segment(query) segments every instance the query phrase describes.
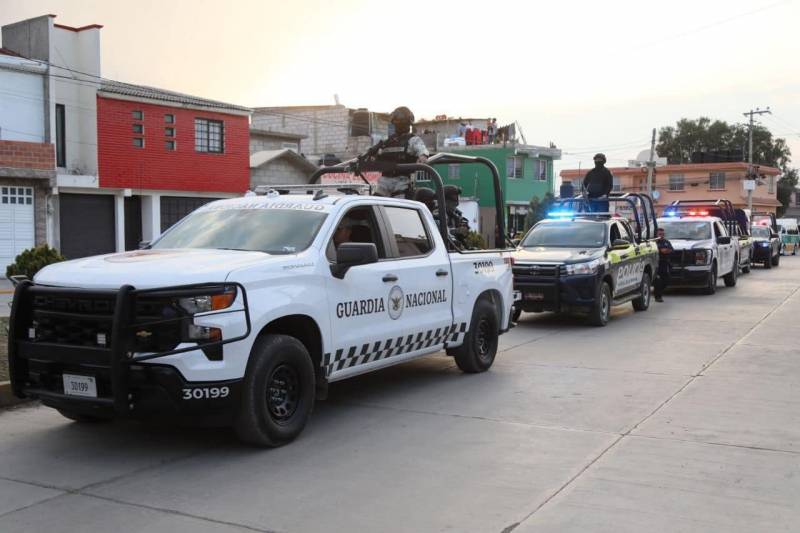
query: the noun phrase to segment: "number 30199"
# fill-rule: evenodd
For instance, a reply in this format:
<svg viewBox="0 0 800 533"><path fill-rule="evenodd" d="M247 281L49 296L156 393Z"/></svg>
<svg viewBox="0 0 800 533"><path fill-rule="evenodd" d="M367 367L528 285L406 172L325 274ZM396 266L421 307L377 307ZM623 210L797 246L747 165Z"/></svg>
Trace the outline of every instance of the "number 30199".
<svg viewBox="0 0 800 533"><path fill-rule="evenodd" d="M182 395L182 400L218 399L227 397L230 393L230 390L228 386L224 386L222 387L203 387L182 389L183 397Z"/></svg>

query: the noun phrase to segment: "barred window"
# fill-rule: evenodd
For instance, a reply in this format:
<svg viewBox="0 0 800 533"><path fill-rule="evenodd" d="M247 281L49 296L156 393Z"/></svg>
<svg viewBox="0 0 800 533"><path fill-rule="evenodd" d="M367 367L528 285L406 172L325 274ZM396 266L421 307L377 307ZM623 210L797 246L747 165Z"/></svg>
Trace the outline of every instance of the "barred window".
<svg viewBox="0 0 800 533"><path fill-rule="evenodd" d="M616 176L612 176L612 192L621 192L622 188L620 178Z"/></svg>
<svg viewBox="0 0 800 533"><path fill-rule="evenodd" d="M684 191L684 174L669 174L669 191Z"/></svg>
<svg viewBox="0 0 800 533"><path fill-rule="evenodd" d="M523 177L523 161L522 157L508 157L506 161L506 176L509 178L514 178L519 179Z"/></svg>
<svg viewBox="0 0 800 533"><path fill-rule="evenodd" d="M223 153L224 149L224 126L222 121L195 118L195 150L199 152Z"/></svg>
<svg viewBox="0 0 800 533"><path fill-rule="evenodd" d="M174 124L175 120L175 118L174 114L165 114L164 117L165 123L172 124Z"/></svg>
<svg viewBox="0 0 800 533"><path fill-rule="evenodd" d="M726 177L724 172L711 172L709 179L709 190L725 190L725 179Z"/></svg>
<svg viewBox="0 0 800 533"><path fill-rule="evenodd" d="M536 177L539 181L547 181L547 161L543 159L538 159L536 163L537 166Z"/></svg>

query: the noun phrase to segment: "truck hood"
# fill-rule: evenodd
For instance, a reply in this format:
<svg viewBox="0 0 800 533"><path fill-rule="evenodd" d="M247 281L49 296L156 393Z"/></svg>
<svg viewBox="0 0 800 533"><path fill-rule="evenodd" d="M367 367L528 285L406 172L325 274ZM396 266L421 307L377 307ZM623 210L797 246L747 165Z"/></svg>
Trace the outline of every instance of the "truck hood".
<svg viewBox="0 0 800 533"><path fill-rule="evenodd" d="M586 261L603 255L603 249L583 248L567 248L545 247L533 247L531 248L519 248L514 254L515 261L520 262L547 262L572 263Z"/></svg>
<svg viewBox="0 0 800 533"><path fill-rule="evenodd" d="M209 282L224 281L232 270L265 261L271 255L260 252L207 249L160 249L158 250L142 250L83 258L50 265L41 270L33 280L38 284L56 286L90 288L118 288L126 283L138 288L149 288Z"/></svg>
<svg viewBox="0 0 800 533"><path fill-rule="evenodd" d="M670 242L672 245L674 250L703 249L711 249L713 246L713 241L709 240L704 240L696 241L698 240L671 239Z"/></svg>

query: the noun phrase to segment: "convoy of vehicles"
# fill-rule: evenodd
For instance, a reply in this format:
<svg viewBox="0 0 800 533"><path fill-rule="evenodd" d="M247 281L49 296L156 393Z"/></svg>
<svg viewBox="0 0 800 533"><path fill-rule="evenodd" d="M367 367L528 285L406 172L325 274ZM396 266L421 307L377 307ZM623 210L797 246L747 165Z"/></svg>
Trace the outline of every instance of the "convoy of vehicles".
<svg viewBox="0 0 800 533"><path fill-rule="evenodd" d="M493 364L500 334L510 329L513 298L510 250L462 250L452 239L444 216L437 219L423 204L414 201L357 194L356 187L311 187L309 191L292 191L216 201L197 209L144 250L79 259L51 265L16 287L10 321L9 358L12 388L19 397L37 398L73 420L90 421L118 417L148 418L169 414L211 423L232 424L243 441L268 447L293 440L304 428L316 398L325 396L327 384L446 349L463 372L483 372ZM430 163L475 163L490 166L497 191L500 184L494 164L481 158L439 154ZM441 179L431 165L396 165L399 172L425 171L433 179L440 205L444 205ZM346 165L322 168L317 174L347 171Z"/></svg>
<svg viewBox="0 0 800 533"><path fill-rule="evenodd" d="M514 288L522 295L515 307L515 321L522 312L563 311L585 312L591 325L604 326L608 323L612 306L621 305L630 302L637 311L646 311L650 305L651 287L658 265L658 251L653 239L657 228L652 201L648 196L637 194L622 194L609 197L609 212L596 212L597 202L581 197L557 201L549 218L534 225L522 239L515 255L514 276ZM619 216L619 212L630 212L633 216L633 228L629 219Z"/></svg>

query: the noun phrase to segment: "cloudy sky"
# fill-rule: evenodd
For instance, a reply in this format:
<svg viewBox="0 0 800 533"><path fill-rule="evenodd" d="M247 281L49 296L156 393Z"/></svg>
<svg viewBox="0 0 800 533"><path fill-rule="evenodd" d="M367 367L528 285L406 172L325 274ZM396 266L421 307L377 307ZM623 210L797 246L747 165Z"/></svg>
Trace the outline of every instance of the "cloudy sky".
<svg viewBox="0 0 800 533"><path fill-rule="evenodd" d="M744 121L743 111L769 105L775 114L762 118L763 124L789 141L800 167L800 12L800 0L753 0L644 2L623 0L538 2L405 0L397 3L358 0L318 1L227 0L139 0L135 2L79 0L0 0L0 25L47 13L58 14L57 22L74 26L102 23L102 76L125 81L151 85L250 106L330 104L336 93L345 105L383 111L402 104L413 108L418 118L444 114L459 116L497 116L500 123L519 121L529 144L555 143L565 151L561 169L590 164L593 152L606 151L611 165L620 165L648 147L651 129L674 123L678 118L704 115L732 122Z"/></svg>

